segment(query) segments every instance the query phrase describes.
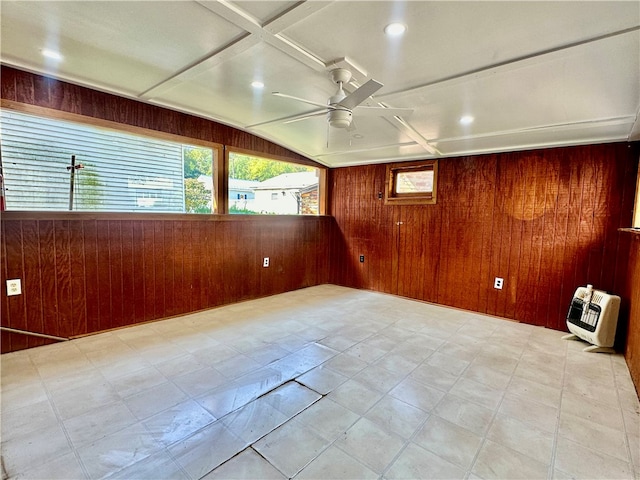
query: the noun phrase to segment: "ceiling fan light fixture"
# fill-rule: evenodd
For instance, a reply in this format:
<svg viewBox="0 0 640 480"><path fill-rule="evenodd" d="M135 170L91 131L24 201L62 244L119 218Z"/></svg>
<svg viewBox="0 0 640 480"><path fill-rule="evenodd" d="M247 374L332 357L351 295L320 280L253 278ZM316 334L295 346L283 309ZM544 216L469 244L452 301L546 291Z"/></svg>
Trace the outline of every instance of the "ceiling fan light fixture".
<svg viewBox="0 0 640 480"><path fill-rule="evenodd" d="M392 37L397 37L402 35L406 32L407 28L404 24L397 22L386 25L384 29L385 34Z"/></svg>
<svg viewBox="0 0 640 480"><path fill-rule="evenodd" d="M351 125L352 119L352 112L348 110L344 109L336 109L328 112L328 121L331 127L338 128L347 128Z"/></svg>

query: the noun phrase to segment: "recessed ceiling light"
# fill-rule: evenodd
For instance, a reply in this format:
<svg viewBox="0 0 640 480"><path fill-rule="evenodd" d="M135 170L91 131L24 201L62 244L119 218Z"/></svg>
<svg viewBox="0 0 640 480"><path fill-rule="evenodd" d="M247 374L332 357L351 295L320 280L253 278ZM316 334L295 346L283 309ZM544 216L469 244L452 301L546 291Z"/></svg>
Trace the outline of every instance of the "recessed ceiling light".
<svg viewBox="0 0 640 480"><path fill-rule="evenodd" d="M459 121L461 125L468 125L474 122L474 117L470 115L464 115L466 116L462 116Z"/></svg>
<svg viewBox="0 0 640 480"><path fill-rule="evenodd" d="M253 81L251 84L252 87L256 89L260 89L264 88L264 83L260 81Z"/></svg>
<svg viewBox="0 0 640 480"><path fill-rule="evenodd" d="M62 56L59 52L49 49L45 49L47 48L41 50L42 55L50 59L57 60L62 60Z"/></svg>
<svg viewBox="0 0 640 480"><path fill-rule="evenodd" d="M385 34L389 35L390 36L399 36L405 33L406 29L407 29L406 25L405 25L401 23L392 23L388 25L387 25L384 30Z"/></svg>

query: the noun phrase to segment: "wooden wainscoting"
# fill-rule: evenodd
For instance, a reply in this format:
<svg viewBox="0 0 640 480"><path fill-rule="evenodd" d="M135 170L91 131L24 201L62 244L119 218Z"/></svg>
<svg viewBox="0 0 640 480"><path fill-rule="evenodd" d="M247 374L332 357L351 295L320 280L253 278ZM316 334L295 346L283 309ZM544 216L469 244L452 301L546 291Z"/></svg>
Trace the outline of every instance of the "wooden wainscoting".
<svg viewBox="0 0 640 480"><path fill-rule="evenodd" d="M627 337L625 354L625 358L637 391L640 393L640 233L635 233L631 234L627 233L627 235L632 235L631 246L629 260L628 282L629 302L629 317Z"/></svg>
<svg viewBox="0 0 640 480"><path fill-rule="evenodd" d="M49 213L3 212L1 222L2 280L17 278L22 280L23 295L8 297L3 287L1 301L2 326L63 337L70 337L167 317L328 282L330 241L333 220L329 217L270 216L266 217L192 215ZM43 339L2 332L2 353L48 343ZM262 258L269 256L270 268L262 268Z"/></svg>
<svg viewBox="0 0 640 480"><path fill-rule="evenodd" d="M437 205L385 206L380 194L384 191L385 165L358 166L331 170L329 183L332 214L337 224L331 275L332 283L375 290L504 317L564 331L566 311L576 287L590 283L598 288L617 293L625 291L630 238L617 229L631 225L639 145L624 143L553 149L445 159L439 160ZM494 277L504 277L504 289L493 289ZM359 255L365 255L365 263L359 263Z"/></svg>

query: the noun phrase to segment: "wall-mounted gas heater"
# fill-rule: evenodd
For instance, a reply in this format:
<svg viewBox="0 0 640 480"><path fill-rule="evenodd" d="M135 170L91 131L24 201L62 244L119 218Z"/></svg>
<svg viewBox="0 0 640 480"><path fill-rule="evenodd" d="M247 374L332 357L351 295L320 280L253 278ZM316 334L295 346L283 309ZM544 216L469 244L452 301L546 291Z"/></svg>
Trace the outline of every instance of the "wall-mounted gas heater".
<svg viewBox="0 0 640 480"><path fill-rule="evenodd" d="M608 294L604 291L594 290L590 284L585 287L578 287L571 302L567 318L567 326L571 334L561 337L566 340L581 339L592 344L582 350L586 352L602 352L613 353L620 302L620 296Z"/></svg>

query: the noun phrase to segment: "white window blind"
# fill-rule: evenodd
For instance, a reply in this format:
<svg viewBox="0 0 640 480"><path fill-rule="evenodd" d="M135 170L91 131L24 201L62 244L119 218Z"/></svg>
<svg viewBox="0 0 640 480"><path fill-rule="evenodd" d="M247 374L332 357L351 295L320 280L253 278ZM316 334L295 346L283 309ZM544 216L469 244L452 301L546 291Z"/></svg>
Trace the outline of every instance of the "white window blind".
<svg viewBox="0 0 640 480"><path fill-rule="evenodd" d="M3 109L0 113L1 131L1 157L6 190L7 210L69 210L70 174L71 157L75 154L76 164L82 164L84 168L75 170L73 210L122 212L141 211L168 212L183 212L185 208L182 145L150 138L98 128L92 126L34 116Z"/></svg>

